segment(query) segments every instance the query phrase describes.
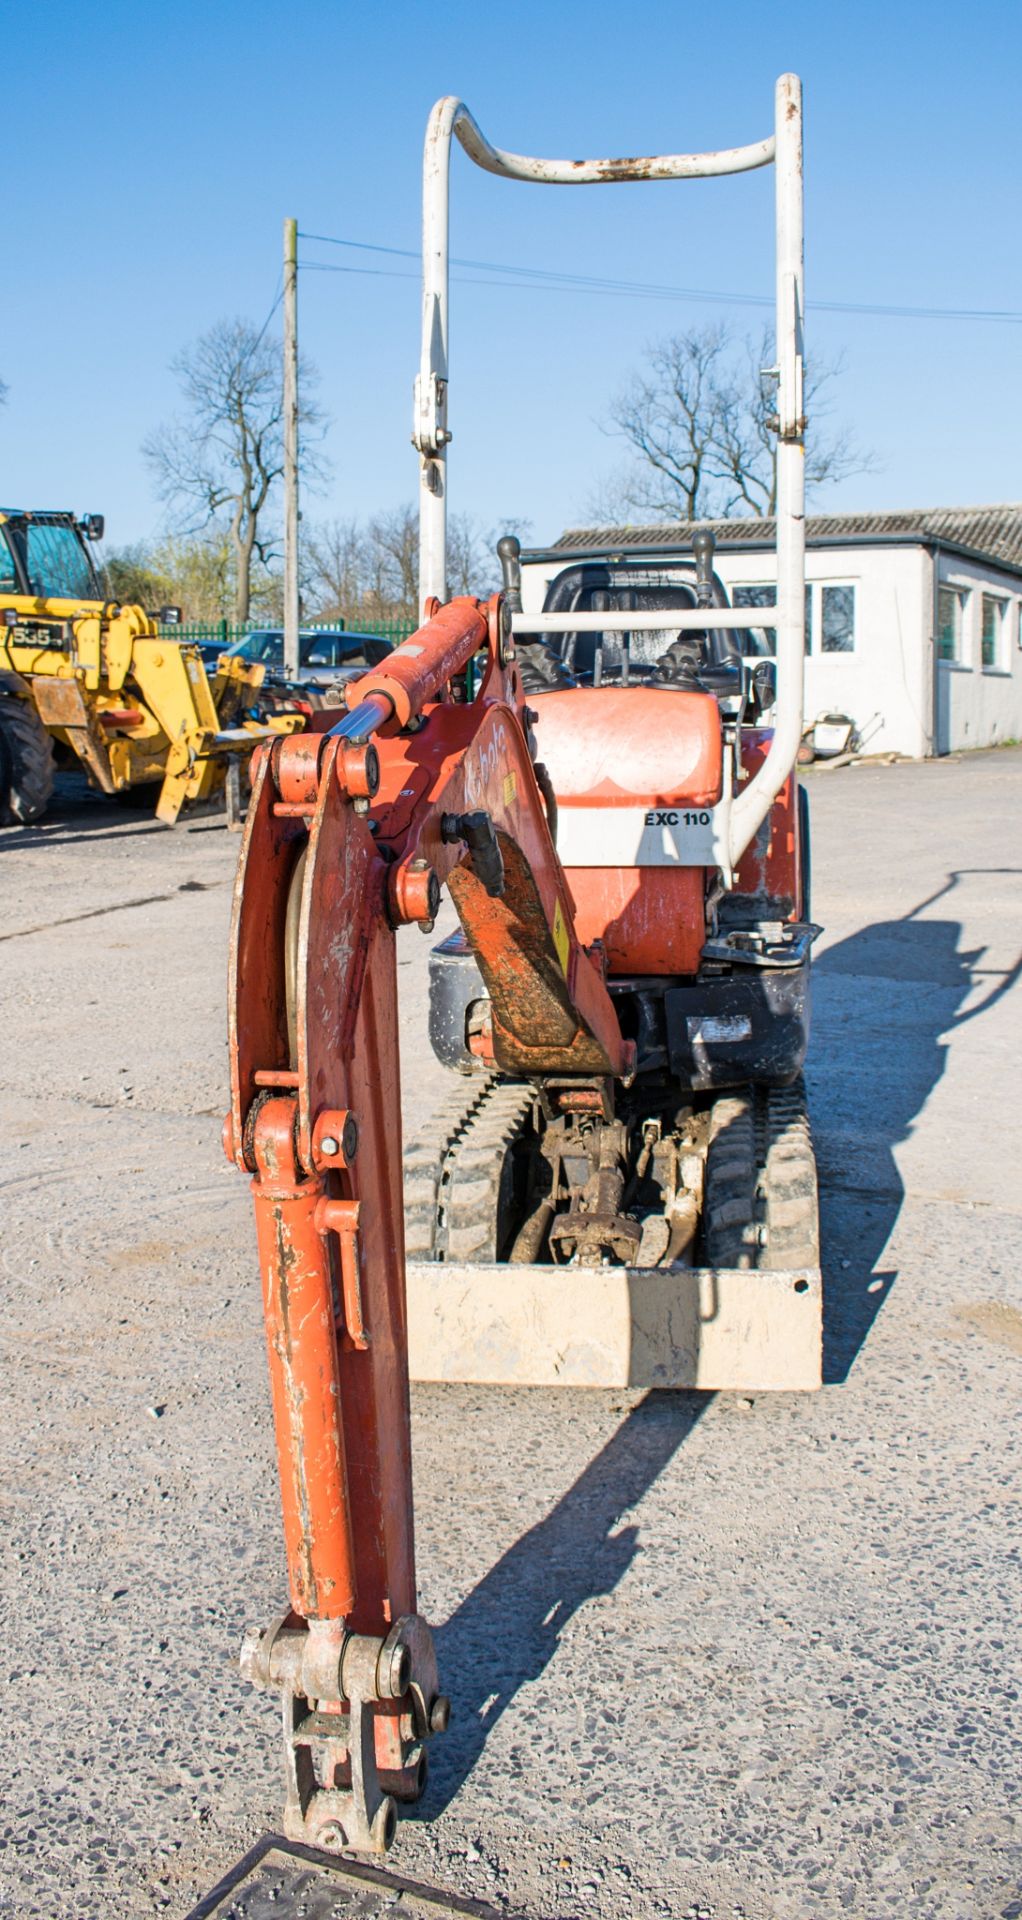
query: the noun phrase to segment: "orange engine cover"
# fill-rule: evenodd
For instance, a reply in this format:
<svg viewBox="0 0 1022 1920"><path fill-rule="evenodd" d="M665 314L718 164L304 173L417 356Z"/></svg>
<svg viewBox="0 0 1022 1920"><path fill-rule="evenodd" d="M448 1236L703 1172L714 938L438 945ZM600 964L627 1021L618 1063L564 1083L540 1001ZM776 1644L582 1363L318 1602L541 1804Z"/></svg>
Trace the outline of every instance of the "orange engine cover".
<svg viewBox="0 0 1022 1920"><path fill-rule="evenodd" d="M638 686L567 690L528 697L535 712L539 757L549 771L562 818L573 808L712 806L722 797L722 743L719 710L713 695ZM705 937L705 869L676 866L565 867L576 908L575 929L582 944L603 941L610 974L695 974Z"/></svg>

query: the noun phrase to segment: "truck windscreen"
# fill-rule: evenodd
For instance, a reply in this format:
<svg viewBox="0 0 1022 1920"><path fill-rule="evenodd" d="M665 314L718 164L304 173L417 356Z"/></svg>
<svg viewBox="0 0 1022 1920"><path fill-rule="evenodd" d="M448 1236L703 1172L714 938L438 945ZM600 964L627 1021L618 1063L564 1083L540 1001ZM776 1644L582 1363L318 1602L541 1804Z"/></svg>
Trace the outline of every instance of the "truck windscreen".
<svg viewBox="0 0 1022 1920"><path fill-rule="evenodd" d="M75 527L67 523L27 519L8 519L2 530L8 546L15 551L26 586L20 589L40 598L58 598L80 600L100 600L104 597L89 556Z"/></svg>

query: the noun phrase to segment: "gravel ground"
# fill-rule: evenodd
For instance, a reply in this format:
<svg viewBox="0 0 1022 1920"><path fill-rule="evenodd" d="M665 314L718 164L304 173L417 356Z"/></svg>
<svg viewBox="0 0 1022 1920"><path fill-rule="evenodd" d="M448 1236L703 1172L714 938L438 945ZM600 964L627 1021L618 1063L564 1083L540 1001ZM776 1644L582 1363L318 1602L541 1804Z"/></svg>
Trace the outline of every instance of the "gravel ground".
<svg viewBox="0 0 1022 1920"><path fill-rule="evenodd" d="M1018 1079L1022 753L1010 750L953 761L812 775L816 917L828 925L818 953L810 1090L823 1179L828 1384L807 1398L416 1388L413 1397L420 1586L457 1716L435 1749L428 1798L400 1827L392 1867L529 1916L745 1915L745 1920L902 1916L981 1920L1022 1915L1018 1422L1022 1340ZM249 1199L218 1150L225 1095L224 958L235 839L205 823L171 833L70 790L42 828L0 833L4 1004L1 1480L0 1577L7 1707L3 1727L0 1914L59 1920L183 1913L280 1814L276 1707L241 1684L234 1661L242 1625L268 1616L285 1593ZM426 1061L424 940L401 934L409 1127L428 1115L442 1075Z"/></svg>

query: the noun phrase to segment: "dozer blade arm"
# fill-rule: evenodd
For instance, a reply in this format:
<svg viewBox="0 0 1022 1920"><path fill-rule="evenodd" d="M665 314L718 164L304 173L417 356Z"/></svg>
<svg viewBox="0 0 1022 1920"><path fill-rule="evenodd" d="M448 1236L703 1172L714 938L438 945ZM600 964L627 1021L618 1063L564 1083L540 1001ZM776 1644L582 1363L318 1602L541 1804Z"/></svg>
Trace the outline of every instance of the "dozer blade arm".
<svg viewBox="0 0 1022 1920"><path fill-rule="evenodd" d="M447 1723L428 1629L416 1614L405 1291L395 927L405 921L431 925L446 880L493 996L495 1057L520 1072L624 1074L632 1063L598 965L575 941L572 900L554 849L529 751L527 719L503 603L466 600L453 602L348 692L353 711L332 731L295 735L259 749L235 896L230 983L232 1106L224 1134L229 1157L252 1175L292 1610L283 1625L246 1637L243 1670L284 1693L288 1835L317 1844L383 1851L394 1831L394 1798L416 1798L425 1778L424 1737ZM489 660L476 698L455 700L451 686L483 647Z"/></svg>

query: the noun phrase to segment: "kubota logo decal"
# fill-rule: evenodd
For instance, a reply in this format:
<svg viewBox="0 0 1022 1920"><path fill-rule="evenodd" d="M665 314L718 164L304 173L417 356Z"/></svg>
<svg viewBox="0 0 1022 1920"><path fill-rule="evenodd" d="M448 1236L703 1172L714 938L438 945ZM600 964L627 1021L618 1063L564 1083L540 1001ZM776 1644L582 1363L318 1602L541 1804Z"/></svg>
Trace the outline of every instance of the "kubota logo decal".
<svg viewBox="0 0 1022 1920"><path fill-rule="evenodd" d="M477 755L465 761L465 794L469 809L473 808L485 791L507 757L507 736L505 724L500 723L492 739L480 746Z"/></svg>

